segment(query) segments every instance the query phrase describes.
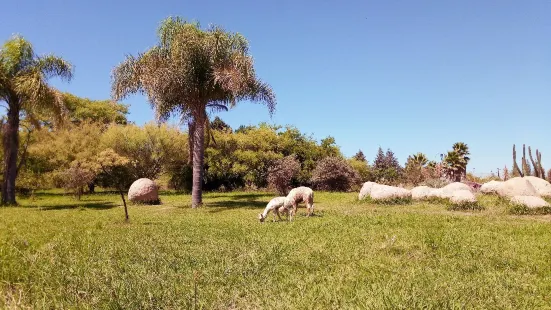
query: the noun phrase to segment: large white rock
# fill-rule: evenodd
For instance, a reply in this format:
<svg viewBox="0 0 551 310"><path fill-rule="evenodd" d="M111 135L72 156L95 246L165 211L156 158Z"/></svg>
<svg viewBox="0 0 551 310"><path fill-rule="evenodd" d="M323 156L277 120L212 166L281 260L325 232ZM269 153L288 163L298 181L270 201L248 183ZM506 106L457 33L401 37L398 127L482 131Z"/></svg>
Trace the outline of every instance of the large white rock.
<svg viewBox="0 0 551 310"><path fill-rule="evenodd" d="M456 191L463 190L471 191L471 187L463 183L458 182L454 182L447 185L441 188L439 192L437 192L437 196L438 194L440 198L451 198Z"/></svg>
<svg viewBox="0 0 551 310"><path fill-rule="evenodd" d="M498 181L492 180L492 181L485 183L481 186L480 191L481 193L488 194L497 194L499 188L503 183L502 181Z"/></svg>
<svg viewBox="0 0 551 310"><path fill-rule="evenodd" d="M510 199L512 203L528 207L529 208L533 208L548 207L551 205L550 204L540 197L532 196L515 196Z"/></svg>
<svg viewBox="0 0 551 310"><path fill-rule="evenodd" d="M454 204L458 204L459 205L469 203L474 203L478 202L474 194L469 190L456 190L452 195L450 199L450 202Z"/></svg>
<svg viewBox="0 0 551 310"><path fill-rule="evenodd" d="M384 200L400 198L411 198L411 191L403 188L396 187L378 184L373 184L370 195L373 200Z"/></svg>
<svg viewBox="0 0 551 310"><path fill-rule="evenodd" d="M420 186L413 188L411 191L412 198L416 200L420 200L429 198L433 197L435 188L434 190L433 188L426 186Z"/></svg>
<svg viewBox="0 0 551 310"><path fill-rule="evenodd" d="M373 185L377 183L374 182L365 182L362 187L361 189L358 197L360 201L361 200L364 199L370 195Z"/></svg>
<svg viewBox="0 0 551 310"><path fill-rule="evenodd" d="M526 179L532 184L539 196L546 197L551 197L551 183L543 179L533 176L526 176L525 179Z"/></svg>
<svg viewBox="0 0 551 310"><path fill-rule="evenodd" d="M142 178L135 181L130 187L128 194L128 198L130 201L137 202L150 203L159 201L158 192L158 188L155 183L151 180L146 178Z"/></svg>
<svg viewBox="0 0 551 310"><path fill-rule="evenodd" d="M529 182L527 178L520 177L516 177L508 180L502 183L497 190L498 195L503 197L526 196L539 196L534 186Z"/></svg>

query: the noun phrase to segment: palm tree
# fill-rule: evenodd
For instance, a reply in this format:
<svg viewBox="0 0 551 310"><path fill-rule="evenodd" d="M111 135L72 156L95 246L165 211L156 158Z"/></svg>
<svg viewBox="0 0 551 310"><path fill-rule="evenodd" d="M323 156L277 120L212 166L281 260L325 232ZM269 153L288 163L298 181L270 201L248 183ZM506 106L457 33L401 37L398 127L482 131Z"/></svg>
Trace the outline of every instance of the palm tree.
<svg viewBox="0 0 551 310"><path fill-rule="evenodd" d="M456 152L460 158L460 171L459 169L460 178L462 177L466 177L467 165L471 158L466 155L470 155L468 145L462 142L455 142L452 147L454 152Z"/></svg>
<svg viewBox="0 0 551 310"><path fill-rule="evenodd" d="M4 125L3 132L4 162L4 169L1 200L3 204L16 204L15 191L15 185L17 174L17 158L19 146L19 129L21 116L31 120L46 116L60 118L63 110L63 102L61 94L47 84L48 78L59 77L66 80L70 80L72 76L72 66L64 60L53 55L37 56L34 51L32 45L21 36L15 36L3 44L0 50L0 101L5 101L7 112L7 120Z"/></svg>
<svg viewBox="0 0 551 310"><path fill-rule="evenodd" d="M112 95L117 101L132 93L142 92L146 94L150 103L154 107L157 121L165 121L174 115L179 116L182 122L187 122L191 130L190 134L193 147L192 163L193 167L192 208L202 205L202 189L205 133L205 123L208 118L208 112L226 110L233 107L238 101L245 100L260 102L266 104L271 115L275 111L276 99L271 87L259 80L254 71L253 60L249 53L248 42L241 34L227 32L217 25L202 31L198 23L188 23L179 18L166 18L158 29L158 44L136 57L129 56L113 70Z"/></svg>
<svg viewBox="0 0 551 310"><path fill-rule="evenodd" d="M428 163L428 159L425 154L419 152L419 153L412 155L411 159L414 165L419 167L423 167L427 165Z"/></svg>
<svg viewBox="0 0 551 310"><path fill-rule="evenodd" d="M461 179L461 174L463 167L463 162L461 157L458 152L454 151L449 151L444 157L443 162L445 171L449 178L458 183Z"/></svg>

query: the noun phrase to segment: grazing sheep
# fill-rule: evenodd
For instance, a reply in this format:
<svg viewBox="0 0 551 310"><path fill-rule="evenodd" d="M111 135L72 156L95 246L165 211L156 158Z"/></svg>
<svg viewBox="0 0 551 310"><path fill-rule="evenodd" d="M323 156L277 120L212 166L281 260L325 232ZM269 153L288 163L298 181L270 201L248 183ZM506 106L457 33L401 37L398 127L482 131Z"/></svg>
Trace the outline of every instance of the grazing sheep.
<svg viewBox="0 0 551 310"><path fill-rule="evenodd" d="M276 214L277 216L281 221L281 217L279 211L280 207L283 207L286 196L281 196L283 197L276 197L270 200L265 209L263 213L259 214L258 217L261 223L264 222L269 212L273 210L274 212L274 218Z"/></svg>
<svg viewBox="0 0 551 310"><path fill-rule="evenodd" d="M296 214L297 205L302 202L304 202L308 211L308 216L312 215L314 210L313 197L313 189L303 186L292 189L286 197L283 206L278 210L281 212L289 212L289 221L291 221L293 216Z"/></svg>

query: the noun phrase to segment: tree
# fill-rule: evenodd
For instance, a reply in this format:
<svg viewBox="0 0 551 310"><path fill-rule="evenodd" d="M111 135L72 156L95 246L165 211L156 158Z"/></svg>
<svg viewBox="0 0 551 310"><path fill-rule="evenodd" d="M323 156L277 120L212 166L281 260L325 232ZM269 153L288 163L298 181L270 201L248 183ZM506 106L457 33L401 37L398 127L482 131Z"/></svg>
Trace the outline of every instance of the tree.
<svg viewBox="0 0 551 310"><path fill-rule="evenodd" d="M359 176L356 170L354 170L348 162L339 157L326 157L318 162L312 174L312 182L315 186L317 188L321 190L338 191L347 191L351 189L353 185L357 184L359 180Z"/></svg>
<svg viewBox="0 0 551 310"><path fill-rule="evenodd" d="M116 188L120 195L123 203L125 214L125 220L129 222L129 216L124 193L130 184L131 176L128 168L129 160L126 158L119 155L111 149L107 149L98 154L97 161L98 169L100 173L98 180L101 185L105 187L112 187Z"/></svg>
<svg viewBox="0 0 551 310"><path fill-rule="evenodd" d="M67 109L69 120L75 124L79 124L86 120L94 123L109 124L115 123L118 124L126 125L127 123L128 106L111 100L93 100L86 98L82 98L69 93L63 93L63 102Z"/></svg>
<svg viewBox="0 0 551 310"><path fill-rule="evenodd" d="M373 168L374 177L377 182L390 184L395 183L399 179L401 175L403 170L393 152L389 149L387 149L386 155L383 151L381 147L379 147L377 155L374 161Z"/></svg>
<svg viewBox="0 0 551 310"><path fill-rule="evenodd" d="M275 109L276 99L271 87L257 78L253 65L253 60L249 53L248 41L240 34L228 32L216 25L205 30L201 29L198 23L188 23L179 18L166 18L158 29L158 44L137 57L131 56L114 69L112 90L115 100L119 100L132 93L141 92L147 94L149 101L155 109L157 121L165 121L173 115L179 115L181 120L192 124L193 162L192 208L202 205L202 196L205 122L208 118L207 111L218 111L231 109L238 101L249 100L266 104L271 115Z"/></svg>
<svg viewBox="0 0 551 310"><path fill-rule="evenodd" d="M300 170L300 164L294 155L290 155L275 161L275 163L269 168L268 173L268 185L273 188L281 195L287 195L290 188L293 180L297 175Z"/></svg>
<svg viewBox="0 0 551 310"><path fill-rule="evenodd" d="M460 180L466 177L467 165L470 159L467 155L471 155L470 154L467 144L462 142L458 142L453 145L453 150L448 152L444 157L443 161L444 167L449 178L456 182L462 181Z"/></svg>
<svg viewBox="0 0 551 310"><path fill-rule="evenodd" d="M214 120L210 123L210 128L213 130L226 131L231 133L232 131L232 130L231 126L224 122L220 117L216 116Z"/></svg>
<svg viewBox="0 0 551 310"><path fill-rule="evenodd" d="M19 145L19 134L20 118L22 114L31 120L36 115L46 115L60 119L63 106L62 96L47 83L48 78L59 77L65 80L70 80L72 76L72 68L70 64L61 58L53 55L37 56L34 51L32 45L21 36L15 36L4 43L0 51L0 100L5 101L7 105L7 121L4 125L3 132L4 164L4 171L2 191L2 204L16 204L15 185L17 174L17 161Z"/></svg>
<svg viewBox="0 0 551 310"><path fill-rule="evenodd" d="M414 185L417 185L424 181L426 177L430 175L429 169L433 169L433 167L428 167L429 162L425 154L421 153L419 153L408 156L404 171L406 180ZM431 163L431 166L435 165L435 163Z"/></svg>
<svg viewBox="0 0 551 310"><path fill-rule="evenodd" d="M367 160L364 154L360 149L353 157L353 159L360 161L367 162Z"/></svg>

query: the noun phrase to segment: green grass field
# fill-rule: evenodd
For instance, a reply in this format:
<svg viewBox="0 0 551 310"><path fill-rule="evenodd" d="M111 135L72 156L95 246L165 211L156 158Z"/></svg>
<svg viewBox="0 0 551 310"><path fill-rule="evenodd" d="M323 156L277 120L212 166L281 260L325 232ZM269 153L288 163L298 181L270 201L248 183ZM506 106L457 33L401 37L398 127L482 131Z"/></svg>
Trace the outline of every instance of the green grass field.
<svg viewBox="0 0 551 310"><path fill-rule="evenodd" d="M194 210L189 208L190 196L164 193L159 206L130 206L130 224L124 223L124 213L116 194L95 194L77 202L70 197L50 192L38 194L34 200L20 199L21 207L0 207L0 308L129 309L352 309L444 309L456 308L481 309L551 309L551 219L550 215L530 216L510 215L495 197L484 197L482 204L485 210L465 212L447 210L445 205L436 203L420 203L386 206L357 201L355 193L315 193L316 216L307 219L304 208L300 208L295 222L272 222L272 213L263 225L256 218L272 196L260 193L210 193L205 196L205 208Z"/></svg>

